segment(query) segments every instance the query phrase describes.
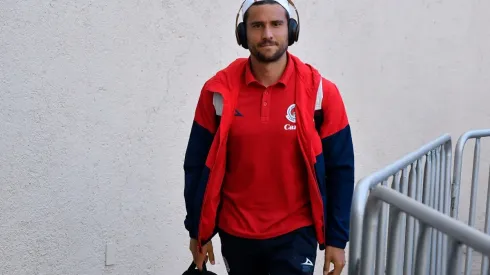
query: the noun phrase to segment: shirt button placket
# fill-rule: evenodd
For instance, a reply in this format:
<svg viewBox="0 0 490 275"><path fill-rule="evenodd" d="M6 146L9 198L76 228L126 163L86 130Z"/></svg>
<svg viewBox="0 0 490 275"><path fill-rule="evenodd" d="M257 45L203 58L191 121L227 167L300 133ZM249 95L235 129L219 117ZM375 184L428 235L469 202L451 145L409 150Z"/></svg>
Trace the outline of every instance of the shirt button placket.
<svg viewBox="0 0 490 275"><path fill-rule="evenodd" d="M262 98L261 114L261 118L262 122L267 122L269 119L269 114L270 106L269 108L270 102L270 92L268 87L264 92Z"/></svg>

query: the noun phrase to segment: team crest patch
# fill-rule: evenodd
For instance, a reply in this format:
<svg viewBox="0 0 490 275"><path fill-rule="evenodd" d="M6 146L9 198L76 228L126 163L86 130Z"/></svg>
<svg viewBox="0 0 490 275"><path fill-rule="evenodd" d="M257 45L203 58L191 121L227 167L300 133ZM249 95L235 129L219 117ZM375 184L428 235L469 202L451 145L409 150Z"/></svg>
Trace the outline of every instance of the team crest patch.
<svg viewBox="0 0 490 275"><path fill-rule="evenodd" d="M295 105L295 104L292 104L288 107L286 117L290 122L295 123L296 123Z"/></svg>

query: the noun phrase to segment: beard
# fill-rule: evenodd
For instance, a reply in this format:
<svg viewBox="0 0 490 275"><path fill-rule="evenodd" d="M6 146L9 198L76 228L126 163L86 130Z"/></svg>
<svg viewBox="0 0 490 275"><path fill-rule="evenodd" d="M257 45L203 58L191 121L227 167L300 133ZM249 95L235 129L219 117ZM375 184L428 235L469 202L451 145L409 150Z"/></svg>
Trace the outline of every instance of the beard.
<svg viewBox="0 0 490 275"><path fill-rule="evenodd" d="M287 43L282 44L282 45L277 42L265 41L259 44L252 47L250 47L250 51L251 55L255 57L259 62L264 63L271 63L276 61L281 58L286 51L287 51L288 47ZM261 52L260 51L261 47L265 46L268 45L274 45L279 47L275 50L275 52L265 54Z"/></svg>

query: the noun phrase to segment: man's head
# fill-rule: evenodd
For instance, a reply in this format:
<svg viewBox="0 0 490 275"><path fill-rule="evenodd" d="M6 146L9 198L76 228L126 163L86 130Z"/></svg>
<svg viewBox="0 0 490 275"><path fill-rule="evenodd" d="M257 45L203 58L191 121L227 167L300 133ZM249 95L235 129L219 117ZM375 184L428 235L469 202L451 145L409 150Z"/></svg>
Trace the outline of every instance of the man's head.
<svg viewBox="0 0 490 275"><path fill-rule="evenodd" d="M245 26L248 47L251 53L258 61L266 63L275 61L284 55L288 48L289 36L288 37L289 30L288 26L290 15L286 5L273 0L264 0L252 3L248 8L244 7L245 11L243 15L243 23Z"/></svg>

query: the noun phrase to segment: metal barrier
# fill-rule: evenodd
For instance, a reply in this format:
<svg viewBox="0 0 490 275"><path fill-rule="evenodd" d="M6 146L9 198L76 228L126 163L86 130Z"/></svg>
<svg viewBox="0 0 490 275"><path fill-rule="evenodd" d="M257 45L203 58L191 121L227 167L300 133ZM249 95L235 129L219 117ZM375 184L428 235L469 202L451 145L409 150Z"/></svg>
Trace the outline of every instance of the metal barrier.
<svg viewBox="0 0 490 275"><path fill-rule="evenodd" d="M391 188L404 197L408 197L420 202L433 209L449 216L450 208L450 176L452 161L452 144L451 137L446 134L427 144L400 159L394 163L362 179L356 186L353 199L351 218L351 237L349 250L348 269L350 275L367 274L365 270L361 270L361 250L366 249L363 245L363 230L366 234L377 233L377 239L376 249L369 252L373 254L376 253L376 262L366 263L375 267L375 274L385 274L386 248L390 253L404 258L404 266L395 261L388 261L388 274L398 274L403 267L403 274L411 274L415 266L413 260L419 245L416 240L420 235L421 229L424 234L429 234L431 244L429 254L430 258L426 258L429 262L430 274L446 274L446 266L441 264L447 261L447 236L434 230L427 231L425 227L412 217L400 212L396 209L389 209L388 205L384 204L372 223L373 227L364 228L364 224L365 211L370 191L380 185L387 186L391 177ZM397 238L403 234L406 238ZM391 224L388 228L388 219Z"/></svg>
<svg viewBox="0 0 490 275"><path fill-rule="evenodd" d="M484 129L480 130L474 130L466 132L458 139L455 150L453 178L451 204L451 216L456 219L459 219L459 208L460 192L463 161L464 149L467 142L471 139L475 139L475 145L474 150L472 172L471 191L469 215L468 225L474 228L475 224L476 207L478 184L478 180L480 164L481 138L490 137L490 129ZM490 214L490 204L489 200L490 194L490 188L489 188L486 202L485 225L484 231L486 234L490 234L490 228L489 224ZM470 247L466 247L465 275L469 275L471 270L472 256L473 249ZM489 258L484 256L481 265L481 274L487 274ZM461 257L458 263L457 269L459 272L461 265ZM488 184L490 185L490 176L489 174Z"/></svg>
<svg viewBox="0 0 490 275"><path fill-rule="evenodd" d="M385 273L372 263L379 263L379 256L384 260L385 255L380 255L376 252L381 248L376 245L376 234L379 230L379 217L382 207L387 204L393 207L391 226L393 227L394 235L389 243L390 250L388 260L388 268L385 274L399 274L399 252L396 248L401 238L398 230L401 226L402 213L416 219L419 224L421 233L417 236L417 246L414 250L415 264L409 261L408 266L413 266L415 270L404 270L403 274L442 274L455 275L460 272L454 267L461 255L460 251L463 244L476 250L486 255L490 255L490 236L455 219L431 207L384 186L377 186L371 190L367 203L363 226L361 264L360 269L363 275L373 275L376 267L376 273ZM436 231L448 237L453 245L450 257L437 264L443 266L447 272L431 272L432 265L429 265L430 245L430 231ZM407 266L406 257L403 266Z"/></svg>

